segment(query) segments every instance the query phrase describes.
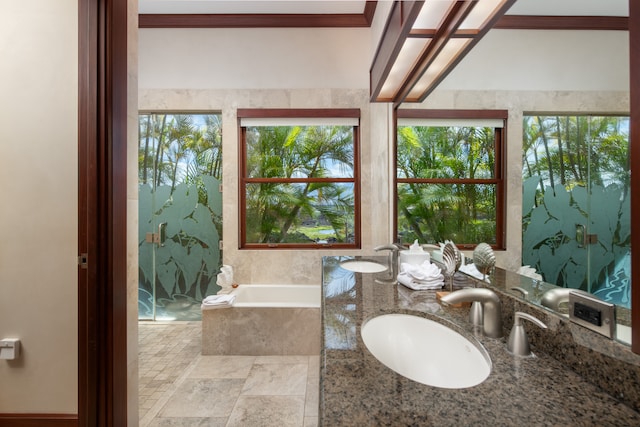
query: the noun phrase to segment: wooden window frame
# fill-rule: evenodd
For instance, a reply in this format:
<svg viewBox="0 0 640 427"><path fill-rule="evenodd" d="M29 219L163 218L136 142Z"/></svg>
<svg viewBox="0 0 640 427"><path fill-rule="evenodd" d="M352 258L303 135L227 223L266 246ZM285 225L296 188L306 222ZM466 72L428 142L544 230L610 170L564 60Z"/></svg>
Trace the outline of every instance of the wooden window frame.
<svg viewBox="0 0 640 427"><path fill-rule="evenodd" d="M496 242L490 246L497 250L506 250L506 229L505 224L506 202L506 184L505 180L506 170L506 142L508 110L443 110L407 109L399 109L395 112L394 125L394 150L393 154L394 174L394 201L393 226L394 234L399 240L398 229L398 185L410 183L427 184L431 183L444 184L490 184L496 186ZM494 179L480 179L438 178L431 179L425 178L397 178L397 159L398 140L397 136L398 120L403 118L426 119L504 119L504 127L495 129L495 150ZM478 242L474 244L455 242L458 247L465 250L473 250Z"/></svg>
<svg viewBox="0 0 640 427"><path fill-rule="evenodd" d="M360 150L360 109L237 109L239 145L239 159L240 163L239 174L239 249L258 249L262 250L285 249L361 249L361 215ZM248 184L273 183L292 184L293 183L320 182L353 183L354 189L354 243L247 243L246 238L246 190ZM353 155L354 161L352 178L248 178L247 171L246 127L241 126L241 120L246 118L336 118L354 118L358 120L358 124L353 127Z"/></svg>

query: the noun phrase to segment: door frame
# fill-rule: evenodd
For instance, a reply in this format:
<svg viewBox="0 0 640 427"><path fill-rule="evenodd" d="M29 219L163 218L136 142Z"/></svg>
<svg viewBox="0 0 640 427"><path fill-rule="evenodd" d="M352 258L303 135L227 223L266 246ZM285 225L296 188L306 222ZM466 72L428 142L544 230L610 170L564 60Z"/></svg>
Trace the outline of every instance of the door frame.
<svg viewBox="0 0 640 427"><path fill-rule="evenodd" d="M78 56L78 253L86 255L86 265L78 265L78 426L127 426L127 277L126 216L127 189L126 185L127 155L127 46L128 0L78 0Z"/></svg>

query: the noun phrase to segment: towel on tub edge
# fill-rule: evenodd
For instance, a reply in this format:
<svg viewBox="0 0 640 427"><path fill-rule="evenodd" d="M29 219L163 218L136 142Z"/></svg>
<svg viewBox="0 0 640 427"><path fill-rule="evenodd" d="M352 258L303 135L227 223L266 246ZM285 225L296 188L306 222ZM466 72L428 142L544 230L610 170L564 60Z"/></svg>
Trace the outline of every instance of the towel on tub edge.
<svg viewBox="0 0 640 427"><path fill-rule="evenodd" d="M201 309L210 309L225 308L233 306L234 301L236 296L235 294L225 294L221 295L214 295L208 296L203 300L201 305Z"/></svg>

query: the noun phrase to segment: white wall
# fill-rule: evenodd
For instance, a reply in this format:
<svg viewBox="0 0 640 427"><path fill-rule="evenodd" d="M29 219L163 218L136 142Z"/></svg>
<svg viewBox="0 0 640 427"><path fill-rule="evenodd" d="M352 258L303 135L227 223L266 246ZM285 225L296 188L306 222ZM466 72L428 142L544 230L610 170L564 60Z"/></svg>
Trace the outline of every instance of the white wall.
<svg viewBox="0 0 640 427"><path fill-rule="evenodd" d="M296 29L263 28L259 29L145 29L140 31L139 81L141 88L168 89L182 88L197 89L294 89L319 87L353 89L368 88L368 73L370 64L369 29L338 29L334 28Z"/></svg>
<svg viewBox="0 0 640 427"><path fill-rule="evenodd" d="M0 2L0 119L0 338L16 337L22 340L23 354L15 361L0 360L0 413L77 413L77 114L77 55L78 13L76 0L24 0Z"/></svg>
<svg viewBox="0 0 640 427"><path fill-rule="evenodd" d="M441 84L437 90L529 90L560 91L600 91L604 90L629 91L629 40L627 31L505 30L491 30L461 62Z"/></svg>

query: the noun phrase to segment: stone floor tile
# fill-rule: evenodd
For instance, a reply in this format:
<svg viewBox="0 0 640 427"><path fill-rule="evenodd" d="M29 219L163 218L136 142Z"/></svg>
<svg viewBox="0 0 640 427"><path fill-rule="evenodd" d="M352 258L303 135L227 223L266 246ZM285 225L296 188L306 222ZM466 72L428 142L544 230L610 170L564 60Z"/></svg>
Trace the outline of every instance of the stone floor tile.
<svg viewBox="0 0 640 427"><path fill-rule="evenodd" d="M190 378L247 378L255 360L255 356L200 356L197 361L194 368L189 375Z"/></svg>
<svg viewBox="0 0 640 427"><path fill-rule="evenodd" d="M294 364L308 364L309 356L300 356L293 355L289 356L257 356L255 362L257 364L281 364L285 363Z"/></svg>
<svg viewBox="0 0 640 427"><path fill-rule="evenodd" d="M303 427L317 427L318 425L318 417L311 417L305 416L304 421Z"/></svg>
<svg viewBox="0 0 640 427"><path fill-rule="evenodd" d="M307 373L308 364L254 364L247 378L241 393L243 395L281 395L288 396L297 395L304 396L306 391Z"/></svg>
<svg viewBox="0 0 640 427"><path fill-rule="evenodd" d="M228 426L259 427L278 426L317 427L319 356L201 356L201 322L140 322L139 327L139 405L140 427L217 427Z"/></svg>
<svg viewBox="0 0 640 427"><path fill-rule="evenodd" d="M192 417L184 417L180 418L155 418L147 427L225 427L227 422L227 417L222 418Z"/></svg>
<svg viewBox="0 0 640 427"><path fill-rule="evenodd" d="M244 380L240 379L194 379L186 378L178 387L159 413L159 417L224 417L229 416L240 393Z"/></svg>
<svg viewBox="0 0 640 427"><path fill-rule="evenodd" d="M246 427L250 426L271 427L302 427L304 422L304 399L300 396L241 396L238 400L236 405L227 423L227 427Z"/></svg>
<svg viewBox="0 0 640 427"><path fill-rule="evenodd" d="M305 417L311 416L316 418L318 415L319 407L319 378L308 377L307 381L305 401Z"/></svg>

